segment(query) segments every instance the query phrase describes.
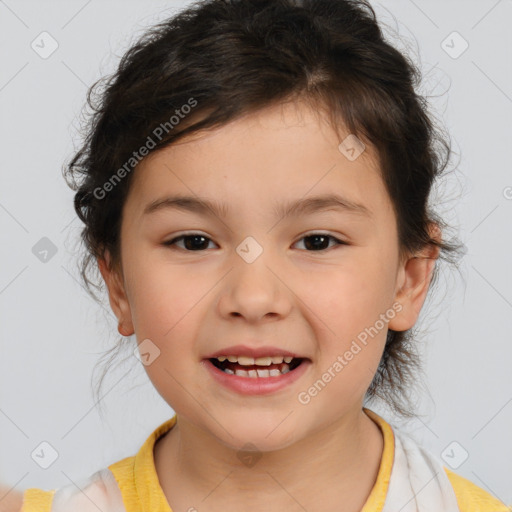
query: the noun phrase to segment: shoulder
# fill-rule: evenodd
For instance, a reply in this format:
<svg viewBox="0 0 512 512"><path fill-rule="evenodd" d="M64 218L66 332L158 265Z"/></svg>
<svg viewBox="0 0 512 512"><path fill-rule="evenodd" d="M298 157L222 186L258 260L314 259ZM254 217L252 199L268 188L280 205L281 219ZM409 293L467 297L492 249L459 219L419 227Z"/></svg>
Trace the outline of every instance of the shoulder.
<svg viewBox="0 0 512 512"><path fill-rule="evenodd" d="M509 507L499 500L469 480L444 467L446 473L454 490L460 510L462 512L512 512L512 506Z"/></svg>
<svg viewBox="0 0 512 512"><path fill-rule="evenodd" d="M46 490L35 488L29 488L24 491L22 498L22 503L20 512L46 512L51 510L51 503L55 490L46 491Z"/></svg>

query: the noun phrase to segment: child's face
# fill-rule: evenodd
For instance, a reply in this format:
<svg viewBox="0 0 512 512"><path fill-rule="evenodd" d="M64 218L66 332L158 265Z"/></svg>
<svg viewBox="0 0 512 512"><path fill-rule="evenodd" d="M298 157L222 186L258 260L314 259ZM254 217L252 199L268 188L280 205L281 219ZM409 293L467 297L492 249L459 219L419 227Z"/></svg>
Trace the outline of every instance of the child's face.
<svg viewBox="0 0 512 512"><path fill-rule="evenodd" d="M224 444L238 448L249 441L262 450L283 448L359 409L383 352L388 326L400 330L413 326L424 296L398 314L405 301L396 302L406 275L399 260L396 219L370 147L352 162L337 148L348 132L340 138L310 110L289 104L247 117L152 154L138 166L123 212L121 254L124 277L124 292L115 297L110 286L111 304L130 335L134 329L138 343L149 338L149 359L154 358L153 346L161 352L145 369L160 394L180 416L213 434ZM310 360L295 371L299 377L275 392L247 394L219 382L206 358L213 353L239 356L226 348L236 345L271 346ZM273 211L297 200L336 193L367 208L369 214L339 209L321 210L282 218ZM226 216L168 207L144 214L145 208L154 201L179 194L226 204ZM164 243L191 231L208 238L178 240L177 245L167 247ZM303 238L317 232L343 240L349 245L337 245L332 238Z"/></svg>

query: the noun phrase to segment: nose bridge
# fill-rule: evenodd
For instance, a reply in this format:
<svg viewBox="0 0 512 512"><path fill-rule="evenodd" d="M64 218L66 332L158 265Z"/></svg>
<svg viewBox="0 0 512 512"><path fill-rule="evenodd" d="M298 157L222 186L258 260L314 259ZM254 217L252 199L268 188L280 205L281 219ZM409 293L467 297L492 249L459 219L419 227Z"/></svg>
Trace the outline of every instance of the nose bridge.
<svg viewBox="0 0 512 512"><path fill-rule="evenodd" d="M237 313L249 319L259 319L270 313L282 315L287 313L289 302L286 297L282 284L272 268L273 252L269 247L265 247L252 236L248 236L236 247L233 259L233 266L228 286L225 290L221 301L223 314L232 314Z"/></svg>
<svg viewBox="0 0 512 512"><path fill-rule="evenodd" d="M275 291L275 277L268 267L272 265L271 260L271 255L272 251L265 239L258 241L254 236L248 236L236 247L235 268L235 284L239 284L245 287L250 287L253 293L263 293L266 295L274 295Z"/></svg>

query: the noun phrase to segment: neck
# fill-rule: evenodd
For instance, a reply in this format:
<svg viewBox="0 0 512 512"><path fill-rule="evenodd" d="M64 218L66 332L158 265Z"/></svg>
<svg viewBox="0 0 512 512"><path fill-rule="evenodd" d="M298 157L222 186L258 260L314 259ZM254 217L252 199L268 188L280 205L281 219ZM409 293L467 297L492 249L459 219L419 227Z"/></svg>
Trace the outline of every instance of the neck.
<svg viewBox="0 0 512 512"><path fill-rule="evenodd" d="M194 497L195 506L205 511L225 510L228 503L247 511L256 510L281 510L295 501L307 510L318 510L320 502L324 511L339 510L342 503L346 512L361 510L376 481L383 450L383 438L379 428L361 409L351 412L337 421L291 445L279 450L257 454L254 461L240 460L237 451L221 443L215 438L180 416L175 426L155 446L155 464L161 485L169 503L174 510L188 510L193 504L190 497Z"/></svg>

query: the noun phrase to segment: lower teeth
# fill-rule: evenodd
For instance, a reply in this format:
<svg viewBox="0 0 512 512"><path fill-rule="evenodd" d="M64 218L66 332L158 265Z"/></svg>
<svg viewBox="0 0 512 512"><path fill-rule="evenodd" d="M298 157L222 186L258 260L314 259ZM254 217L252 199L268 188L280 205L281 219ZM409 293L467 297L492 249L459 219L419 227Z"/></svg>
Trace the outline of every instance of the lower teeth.
<svg viewBox="0 0 512 512"><path fill-rule="evenodd" d="M253 369L249 370L238 370L234 371L229 368L223 369L224 373L250 378L258 378L277 377L290 371L288 365L284 365L282 372L278 369L273 369L269 370L267 369L257 370Z"/></svg>

